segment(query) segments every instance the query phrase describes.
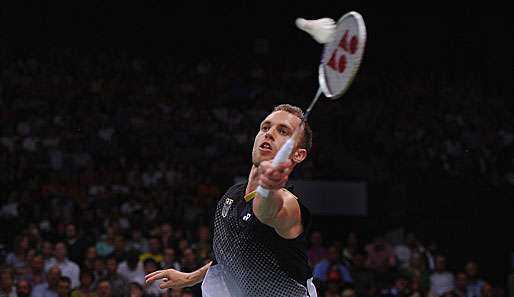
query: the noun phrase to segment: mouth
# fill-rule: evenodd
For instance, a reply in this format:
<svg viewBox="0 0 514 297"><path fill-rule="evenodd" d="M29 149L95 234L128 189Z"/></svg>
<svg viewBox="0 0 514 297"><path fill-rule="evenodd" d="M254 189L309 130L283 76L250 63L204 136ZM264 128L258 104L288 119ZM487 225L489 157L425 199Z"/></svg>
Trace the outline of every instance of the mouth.
<svg viewBox="0 0 514 297"><path fill-rule="evenodd" d="M259 147L259 149L263 151L267 151L271 152L272 151L272 147L270 143L268 142L263 142Z"/></svg>

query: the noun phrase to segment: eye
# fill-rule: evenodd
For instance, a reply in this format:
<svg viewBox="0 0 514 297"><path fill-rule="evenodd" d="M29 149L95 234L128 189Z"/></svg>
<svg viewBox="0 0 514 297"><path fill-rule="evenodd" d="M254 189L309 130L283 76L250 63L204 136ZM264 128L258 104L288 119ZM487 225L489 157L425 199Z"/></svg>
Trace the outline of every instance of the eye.
<svg viewBox="0 0 514 297"><path fill-rule="evenodd" d="M266 132L269 130L269 126L262 126L261 129L261 131Z"/></svg>
<svg viewBox="0 0 514 297"><path fill-rule="evenodd" d="M280 134L284 136L287 136L289 134L287 129L283 128L279 130Z"/></svg>

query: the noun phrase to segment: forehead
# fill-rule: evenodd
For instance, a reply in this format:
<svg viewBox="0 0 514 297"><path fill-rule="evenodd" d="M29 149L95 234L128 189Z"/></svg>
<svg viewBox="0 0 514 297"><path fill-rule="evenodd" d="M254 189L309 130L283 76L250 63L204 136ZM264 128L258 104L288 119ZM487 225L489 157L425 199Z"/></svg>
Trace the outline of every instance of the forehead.
<svg viewBox="0 0 514 297"><path fill-rule="evenodd" d="M263 121L264 122L270 122L273 124L283 124L291 126L296 126L300 124L301 120L295 115L291 113L284 111L274 111L266 117Z"/></svg>

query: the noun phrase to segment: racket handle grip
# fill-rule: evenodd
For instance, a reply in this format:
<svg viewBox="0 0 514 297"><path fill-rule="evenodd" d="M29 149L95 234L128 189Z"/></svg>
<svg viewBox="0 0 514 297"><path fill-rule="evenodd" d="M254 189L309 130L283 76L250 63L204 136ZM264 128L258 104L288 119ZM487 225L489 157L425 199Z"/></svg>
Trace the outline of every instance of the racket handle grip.
<svg viewBox="0 0 514 297"><path fill-rule="evenodd" d="M273 159L272 162L272 166L275 167L284 162L287 161L293 149L295 144L293 138L291 136L281 148ZM266 198L269 196L270 190L260 186L258 186L256 190L256 191L262 198Z"/></svg>

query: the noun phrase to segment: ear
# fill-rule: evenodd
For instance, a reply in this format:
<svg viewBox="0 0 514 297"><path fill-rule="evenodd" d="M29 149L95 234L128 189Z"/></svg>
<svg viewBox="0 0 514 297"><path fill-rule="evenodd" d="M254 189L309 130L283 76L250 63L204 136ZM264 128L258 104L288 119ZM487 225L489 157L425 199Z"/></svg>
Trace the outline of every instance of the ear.
<svg viewBox="0 0 514 297"><path fill-rule="evenodd" d="M300 163L306 159L307 155L307 150L305 149L299 148L301 149L298 149L293 153L292 158L293 162L298 163L296 164Z"/></svg>

